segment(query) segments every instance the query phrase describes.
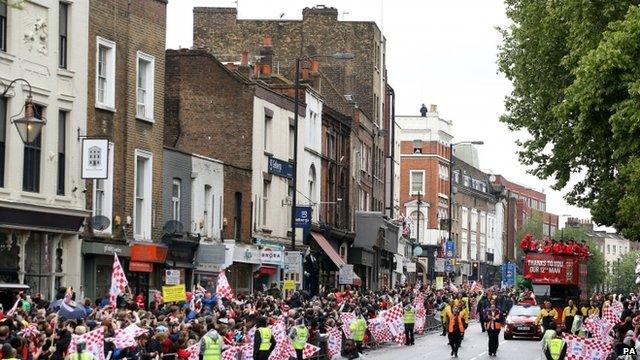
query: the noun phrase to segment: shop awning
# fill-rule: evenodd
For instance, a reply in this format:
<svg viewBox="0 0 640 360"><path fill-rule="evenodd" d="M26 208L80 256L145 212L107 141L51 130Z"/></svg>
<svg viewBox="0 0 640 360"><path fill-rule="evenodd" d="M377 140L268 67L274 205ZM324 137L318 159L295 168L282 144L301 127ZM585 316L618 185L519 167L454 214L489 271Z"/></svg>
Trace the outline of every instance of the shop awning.
<svg viewBox="0 0 640 360"><path fill-rule="evenodd" d="M338 253L323 235L312 231L311 234L316 243L322 248L325 253L332 261L337 267L339 270L341 266L347 264ZM356 273L354 276L353 285L361 285L361 280Z"/></svg>
<svg viewBox="0 0 640 360"><path fill-rule="evenodd" d="M266 266L261 266L258 271L260 275L276 275L278 270L276 267Z"/></svg>

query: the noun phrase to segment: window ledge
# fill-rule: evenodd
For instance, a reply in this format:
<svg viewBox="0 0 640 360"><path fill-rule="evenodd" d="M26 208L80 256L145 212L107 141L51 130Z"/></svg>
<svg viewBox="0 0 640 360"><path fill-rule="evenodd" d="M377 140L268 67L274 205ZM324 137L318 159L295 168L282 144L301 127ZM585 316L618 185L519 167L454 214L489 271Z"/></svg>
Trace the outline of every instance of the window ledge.
<svg viewBox="0 0 640 360"><path fill-rule="evenodd" d="M72 78L75 76L75 72L64 68L58 68L57 71L58 75L62 77L68 78Z"/></svg>
<svg viewBox="0 0 640 360"><path fill-rule="evenodd" d="M66 196L64 195L56 195L54 199L55 199L56 203L57 202L67 203L68 204L72 202L73 201Z"/></svg>
<svg viewBox="0 0 640 360"><path fill-rule="evenodd" d="M15 55L9 53L4 51L0 51L0 60L1 60L5 62L13 63L16 57Z"/></svg>
<svg viewBox="0 0 640 360"><path fill-rule="evenodd" d="M137 115L136 114L136 119L142 121L153 124L155 122L154 119L141 116Z"/></svg>
<svg viewBox="0 0 640 360"><path fill-rule="evenodd" d="M113 107L109 106L105 104L103 104L96 102L95 107L95 108L111 112L116 113L116 109Z"/></svg>
<svg viewBox="0 0 640 360"><path fill-rule="evenodd" d="M274 156L273 153L270 152L265 150L264 153L264 155L268 157L272 157Z"/></svg>
<svg viewBox="0 0 640 360"><path fill-rule="evenodd" d="M47 197L38 193L35 193L23 191L23 192L21 195L22 198L36 200L42 201L46 201L47 199Z"/></svg>
<svg viewBox="0 0 640 360"><path fill-rule="evenodd" d="M3 195L11 195L11 191L8 189L4 188L0 188L0 194Z"/></svg>

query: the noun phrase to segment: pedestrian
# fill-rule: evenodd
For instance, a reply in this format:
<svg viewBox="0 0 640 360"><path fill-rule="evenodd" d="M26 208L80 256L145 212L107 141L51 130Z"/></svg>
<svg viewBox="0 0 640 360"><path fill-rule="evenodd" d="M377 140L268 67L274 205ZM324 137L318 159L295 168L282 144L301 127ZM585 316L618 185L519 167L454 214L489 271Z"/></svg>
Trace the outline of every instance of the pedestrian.
<svg viewBox="0 0 640 360"><path fill-rule="evenodd" d="M557 329L556 336L549 341L549 345L545 351L545 355L547 360L564 360L566 355L567 347L565 342L561 336L562 332L561 329Z"/></svg>
<svg viewBox="0 0 640 360"><path fill-rule="evenodd" d="M223 342L220 338L219 334L216 330L212 329L203 336L201 346L201 352L203 355L202 360L221 360L222 348Z"/></svg>
<svg viewBox="0 0 640 360"><path fill-rule="evenodd" d="M540 325L542 322L542 325L545 330L549 328L550 324L558 318L558 314L556 310L552 306L551 301L545 301L545 307L540 312L536 320L536 325Z"/></svg>
<svg viewBox="0 0 640 360"><path fill-rule="evenodd" d="M301 317L296 320L296 324L290 332L289 336L291 337L293 346L296 353L297 360L303 360L303 351L309 337L309 332L307 328L304 323L304 319L305 318Z"/></svg>
<svg viewBox="0 0 640 360"><path fill-rule="evenodd" d="M441 318L442 330L441 336L446 336L447 334L448 320L450 315L452 311L450 310L452 309L447 298L446 297L442 299L440 311Z"/></svg>
<svg viewBox="0 0 640 360"><path fill-rule="evenodd" d="M271 329L267 327L267 318L263 316L258 319L257 324L257 330L255 333L254 344L253 346L254 352L253 352L255 360L268 360L271 353L275 347L276 342L272 335Z"/></svg>
<svg viewBox="0 0 640 360"><path fill-rule="evenodd" d="M414 345L415 341L414 336L414 328L416 311L409 300L405 300L404 315L405 339L405 345L409 346L410 345Z"/></svg>
<svg viewBox="0 0 640 360"><path fill-rule="evenodd" d="M578 310L574 303L574 302L571 298L568 302L568 305L564 308L562 316L562 321L564 325L565 329L565 332L571 332L574 318L576 315Z"/></svg>
<svg viewBox="0 0 640 360"><path fill-rule="evenodd" d="M542 352L546 352L551 340L556 337L556 325L555 323L551 323L549 328L545 330L541 341L542 343Z"/></svg>
<svg viewBox="0 0 640 360"><path fill-rule="evenodd" d="M484 314L486 310L489 306L489 301L487 295L488 294L484 294L478 303L477 308L477 312L479 315L479 319L481 327L482 332L486 332L485 325L485 321Z"/></svg>
<svg viewBox="0 0 640 360"><path fill-rule="evenodd" d="M460 313L460 307L454 307L448 323L448 334L449 344L451 347L451 355L458 358L458 350L459 350L464 332L465 331L463 319Z"/></svg>
<svg viewBox="0 0 640 360"><path fill-rule="evenodd" d="M366 322L363 316L360 311L361 310L356 310L356 319L351 323L350 328L351 333L356 344L357 351L361 354L363 353L363 342L366 330Z"/></svg>
<svg viewBox="0 0 640 360"><path fill-rule="evenodd" d="M497 308L495 300L491 300L490 306L486 311L484 317L486 322L485 327L488 333L488 356L495 356L499 345L499 334L502 327L502 321L503 316L499 308Z"/></svg>

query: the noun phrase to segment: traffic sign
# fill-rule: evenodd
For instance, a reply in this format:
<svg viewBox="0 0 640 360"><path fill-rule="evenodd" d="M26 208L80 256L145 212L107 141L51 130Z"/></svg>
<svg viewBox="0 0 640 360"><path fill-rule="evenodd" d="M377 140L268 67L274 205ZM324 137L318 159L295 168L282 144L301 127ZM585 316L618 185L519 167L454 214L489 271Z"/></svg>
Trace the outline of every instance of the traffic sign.
<svg viewBox="0 0 640 360"><path fill-rule="evenodd" d="M451 241L447 241L446 244L446 257L450 258L454 257L455 251L455 242Z"/></svg>
<svg viewBox="0 0 640 360"><path fill-rule="evenodd" d="M448 273L453 271L453 265L450 260L446 260L445 267L445 272L447 272Z"/></svg>

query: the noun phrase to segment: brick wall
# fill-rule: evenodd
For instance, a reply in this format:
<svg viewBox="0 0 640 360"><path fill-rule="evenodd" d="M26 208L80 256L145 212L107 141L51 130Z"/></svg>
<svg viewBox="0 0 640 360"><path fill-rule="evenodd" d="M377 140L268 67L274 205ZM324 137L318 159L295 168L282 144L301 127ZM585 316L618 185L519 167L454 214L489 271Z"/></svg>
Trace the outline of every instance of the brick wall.
<svg viewBox="0 0 640 360"><path fill-rule="evenodd" d="M131 2L120 0L101 1L91 0L89 18L88 89L87 135L108 138L115 144L114 158L113 217L118 216L124 221L126 217L133 215L134 169L134 149L141 149L153 153L152 192L152 239L157 240L162 235L163 215L162 197L163 171L163 153L162 144L164 124L164 80L165 64L164 59L166 24L166 0L142 0ZM95 108L96 41L97 36L116 42L115 89L115 112ZM136 120L136 106L137 54L139 50L154 57L155 62L154 81L154 123ZM92 208L92 182L87 181L88 208ZM122 228L114 228L115 237L120 238ZM127 238L132 238L132 229L126 229Z"/></svg>
<svg viewBox="0 0 640 360"><path fill-rule="evenodd" d="M209 53L199 50L185 50L170 50L166 51L166 115L164 143L179 150L198 154L220 160L224 163L224 218L226 222L223 231L224 238L234 238L235 196L237 192L242 194L241 240L248 241L251 233L250 218L252 212L251 201L251 171L253 124L253 100L255 92L254 88L239 77L231 73Z"/></svg>

